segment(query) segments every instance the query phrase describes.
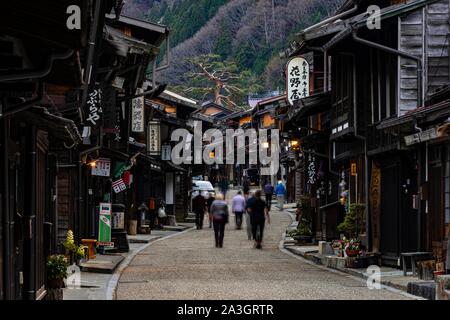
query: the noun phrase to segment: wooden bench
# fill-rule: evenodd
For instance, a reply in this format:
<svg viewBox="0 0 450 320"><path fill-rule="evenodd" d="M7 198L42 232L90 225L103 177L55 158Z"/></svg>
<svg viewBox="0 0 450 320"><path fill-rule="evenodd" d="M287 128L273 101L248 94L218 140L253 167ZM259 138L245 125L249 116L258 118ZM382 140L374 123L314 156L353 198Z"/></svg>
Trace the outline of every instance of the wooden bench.
<svg viewBox="0 0 450 320"><path fill-rule="evenodd" d="M433 253L429 252L407 252L405 253L401 253L400 255L402 259L403 273L404 277L405 276L407 275L407 266L406 261L407 263L407 258L409 258L411 262L413 276L417 274L416 269L416 263L417 259L428 259L433 257Z"/></svg>

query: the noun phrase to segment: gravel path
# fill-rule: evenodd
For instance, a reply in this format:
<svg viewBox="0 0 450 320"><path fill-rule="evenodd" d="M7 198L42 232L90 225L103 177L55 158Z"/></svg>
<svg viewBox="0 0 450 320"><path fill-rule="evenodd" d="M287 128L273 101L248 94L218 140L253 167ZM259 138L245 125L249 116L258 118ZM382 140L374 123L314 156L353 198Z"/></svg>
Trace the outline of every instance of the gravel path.
<svg viewBox="0 0 450 320"><path fill-rule="evenodd" d="M155 243L139 254L124 271L120 279L117 290L117 299L215 299L258 299L393 299L408 299L404 295L384 289L378 290L369 290L364 282L344 274L332 272L287 255L279 250L279 244L282 234L291 221L288 214L273 211L272 216L272 224L266 227L264 249L258 250L253 248L253 242L248 240L245 230L235 230L232 216L225 232L224 248L220 249L215 248L212 229L195 230Z"/></svg>

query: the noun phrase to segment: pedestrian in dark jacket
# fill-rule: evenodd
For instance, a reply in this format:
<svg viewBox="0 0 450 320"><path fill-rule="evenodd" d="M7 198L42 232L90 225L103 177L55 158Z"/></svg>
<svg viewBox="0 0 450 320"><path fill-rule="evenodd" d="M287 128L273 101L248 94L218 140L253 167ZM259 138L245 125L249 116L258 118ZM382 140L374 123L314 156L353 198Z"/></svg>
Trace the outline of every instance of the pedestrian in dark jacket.
<svg viewBox="0 0 450 320"><path fill-rule="evenodd" d="M264 187L264 191L266 200L267 207L269 211L271 210L271 206L272 198L274 190L274 188L270 182L269 180L265 185Z"/></svg>
<svg viewBox="0 0 450 320"><path fill-rule="evenodd" d="M228 205L224 200L224 196L222 194L218 194L213 202L211 206L211 211L213 215L213 221L215 238L215 242L216 248L222 248L223 246L224 234L225 226L228 222L229 218Z"/></svg>
<svg viewBox="0 0 450 320"><path fill-rule="evenodd" d="M261 191L259 190L255 192L255 200L251 202L249 207L252 229L253 237L255 240L255 245L257 249L262 249L263 234L266 220L270 225L270 219L269 212L266 205L265 201L261 197Z"/></svg>
<svg viewBox="0 0 450 320"><path fill-rule="evenodd" d="M207 201L208 218L209 222L209 228L212 228L213 216L211 210L211 206L213 202L215 199L215 194L212 192L210 192Z"/></svg>
<svg viewBox="0 0 450 320"><path fill-rule="evenodd" d="M206 200L204 196L202 195L200 191L199 190L199 194L193 199L193 210L195 214L196 218L196 222L197 230L202 229L203 227L204 214L206 209Z"/></svg>

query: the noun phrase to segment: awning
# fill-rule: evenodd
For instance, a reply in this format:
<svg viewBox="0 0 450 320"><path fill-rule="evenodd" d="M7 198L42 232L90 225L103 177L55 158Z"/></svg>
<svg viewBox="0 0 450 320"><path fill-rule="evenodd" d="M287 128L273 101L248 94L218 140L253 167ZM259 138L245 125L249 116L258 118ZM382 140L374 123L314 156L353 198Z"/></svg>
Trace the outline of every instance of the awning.
<svg viewBox="0 0 450 320"><path fill-rule="evenodd" d="M178 165L177 165L170 161L166 161L164 162L163 162L165 169L170 172L187 172L187 170Z"/></svg>
<svg viewBox="0 0 450 320"><path fill-rule="evenodd" d="M424 123L437 122L446 119L450 117L450 99L449 99L442 102L432 106L428 107L421 107L409 112L403 116L390 118L380 123L377 127L378 130L387 129L406 124L411 123L416 120Z"/></svg>
<svg viewBox="0 0 450 320"><path fill-rule="evenodd" d="M42 107L33 107L28 110L20 113L20 117L24 119L28 123L45 130L52 134L56 138L63 140L68 143L76 145L82 143L82 138L75 124L72 120L57 116L49 113L47 109Z"/></svg>
<svg viewBox="0 0 450 320"><path fill-rule="evenodd" d="M131 52L142 54L149 54L158 55L159 49L152 45L138 40L128 36L124 34L118 30L108 26L105 26L104 39L109 43L116 49L116 53L121 56L125 57Z"/></svg>
<svg viewBox="0 0 450 320"><path fill-rule="evenodd" d="M309 96L309 97L298 100L294 102L294 106L288 110L287 117L288 121L295 119L299 119L303 118L324 112L331 109L331 95L329 91Z"/></svg>
<svg viewBox="0 0 450 320"><path fill-rule="evenodd" d="M149 165L148 168L153 171L160 172L162 172L162 163L158 160L150 156L140 153L139 153L137 157L137 159L139 159L145 162Z"/></svg>

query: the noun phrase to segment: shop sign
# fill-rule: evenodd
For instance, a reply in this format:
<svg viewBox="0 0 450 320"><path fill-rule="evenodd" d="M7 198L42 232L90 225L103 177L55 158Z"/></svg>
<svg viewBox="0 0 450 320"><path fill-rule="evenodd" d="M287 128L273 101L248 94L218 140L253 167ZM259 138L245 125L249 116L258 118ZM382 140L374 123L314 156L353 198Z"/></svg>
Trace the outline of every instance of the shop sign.
<svg viewBox="0 0 450 320"><path fill-rule="evenodd" d="M144 132L144 96L142 96L132 100L132 117L131 122L132 128L132 132L140 133ZM140 93L144 92L144 90L138 88L136 94L140 94Z"/></svg>
<svg viewBox="0 0 450 320"><path fill-rule="evenodd" d="M161 150L161 159L164 161L170 161L171 159L171 145L169 144L163 144Z"/></svg>
<svg viewBox="0 0 450 320"><path fill-rule="evenodd" d="M99 158L95 163L95 167L92 167L91 172L92 175L95 176L99 176L108 177L110 176L111 164L111 160L107 158Z"/></svg>
<svg viewBox="0 0 450 320"><path fill-rule="evenodd" d="M86 120L88 123L95 127L98 126L101 120L102 108L101 106L102 102L102 92L101 88L96 88L91 92L89 93L86 104L87 110L87 114L88 116Z"/></svg>
<svg viewBox="0 0 450 320"><path fill-rule="evenodd" d="M378 252L380 248L380 219L381 209L380 205L381 197L381 169L379 165L375 162L373 162L372 167L372 177L370 189L370 200L372 212L372 237L373 251Z"/></svg>
<svg viewBox="0 0 450 320"><path fill-rule="evenodd" d="M111 219L112 207L111 203L100 203L99 208L100 206L99 219L99 224L98 241L97 245L100 246L111 246L115 245L111 242Z"/></svg>
<svg viewBox="0 0 450 320"><path fill-rule="evenodd" d="M148 142L147 146L149 155L159 155L161 152L161 148L160 127L160 122L157 120L153 120L148 122Z"/></svg>
<svg viewBox="0 0 450 320"><path fill-rule="evenodd" d="M125 227L124 218L125 220L125 213L123 212L113 212L112 215L112 229L124 229Z"/></svg>
<svg viewBox="0 0 450 320"><path fill-rule="evenodd" d="M287 93L288 101L292 106L295 101L305 98L309 96L309 65L307 61L302 57L294 57L288 62L286 70L287 80L286 87L287 85Z"/></svg>
<svg viewBox="0 0 450 320"><path fill-rule="evenodd" d="M308 158L308 171L307 169L308 175L308 182L310 185L314 185L316 182L316 171L315 158L314 156L310 154Z"/></svg>
<svg viewBox="0 0 450 320"><path fill-rule="evenodd" d="M421 132L412 135L406 136L404 137L406 145L408 146L419 143L429 141L438 137L437 129L435 128L430 128L432 129L425 130Z"/></svg>
<svg viewBox="0 0 450 320"><path fill-rule="evenodd" d="M353 162L352 164L351 162L351 174L352 176L356 176L357 174L357 164Z"/></svg>
<svg viewBox="0 0 450 320"><path fill-rule="evenodd" d="M124 183L123 179L119 179L119 180L113 182L112 185L112 189L113 189L115 193L119 193L127 189L125 182Z"/></svg>

